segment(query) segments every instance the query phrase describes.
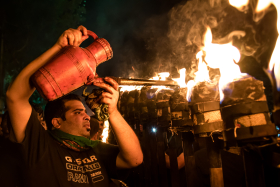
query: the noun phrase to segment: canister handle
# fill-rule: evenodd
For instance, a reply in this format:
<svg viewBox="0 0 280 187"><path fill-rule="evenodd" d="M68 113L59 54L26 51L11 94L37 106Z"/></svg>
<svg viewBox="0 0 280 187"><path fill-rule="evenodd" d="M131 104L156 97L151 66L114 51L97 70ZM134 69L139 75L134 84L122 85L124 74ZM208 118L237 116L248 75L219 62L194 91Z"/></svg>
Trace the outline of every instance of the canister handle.
<svg viewBox="0 0 280 187"><path fill-rule="evenodd" d="M94 40L98 39L98 36L93 32L89 30L87 30L87 34L93 38Z"/></svg>

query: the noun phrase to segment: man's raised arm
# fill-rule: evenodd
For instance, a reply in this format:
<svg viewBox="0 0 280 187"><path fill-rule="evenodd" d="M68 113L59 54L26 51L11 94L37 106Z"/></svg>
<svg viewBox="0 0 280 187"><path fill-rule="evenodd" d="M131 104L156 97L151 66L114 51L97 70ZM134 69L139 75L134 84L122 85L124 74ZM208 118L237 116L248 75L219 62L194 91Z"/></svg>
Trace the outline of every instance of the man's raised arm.
<svg viewBox="0 0 280 187"><path fill-rule="evenodd" d="M109 78L105 78L105 81L111 85L104 83L94 83L94 85L104 89L108 92L103 92L101 102L108 104L109 106L108 112L110 116L109 120L118 142L120 152L117 157L116 164L117 168L130 168L135 167L139 165L143 162L143 155L139 141L136 135L132 129L127 123L124 119L119 112L117 108L117 103L119 96L118 89L118 85L113 79Z"/></svg>
<svg viewBox="0 0 280 187"><path fill-rule="evenodd" d="M64 32L59 38L55 45L48 50L29 64L22 70L13 82L9 87L6 93L6 100L9 114L14 132L17 142L21 142L24 140L26 127L32 111L31 105L29 103L29 99L35 90L34 86L30 82L30 77L40 68L44 65L55 55L64 47L69 45L78 46L82 43L81 42L88 38L87 34L87 30L84 26L79 26L78 29L69 29Z"/></svg>

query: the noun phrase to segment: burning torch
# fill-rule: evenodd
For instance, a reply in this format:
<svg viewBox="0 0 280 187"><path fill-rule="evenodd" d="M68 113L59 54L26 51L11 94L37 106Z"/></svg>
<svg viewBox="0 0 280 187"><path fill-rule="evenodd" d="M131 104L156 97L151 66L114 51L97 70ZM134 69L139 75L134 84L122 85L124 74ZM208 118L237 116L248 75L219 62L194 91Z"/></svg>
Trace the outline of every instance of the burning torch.
<svg viewBox="0 0 280 187"><path fill-rule="evenodd" d="M99 89L93 89L91 93L87 92L86 91L86 87L83 92L83 95L85 98L86 103L92 111L96 113L96 118L101 121L105 121L109 118L108 109L108 105L106 104L100 104L99 101L99 97L102 93L105 90ZM115 80L119 85L132 86L174 86L178 86L178 82L171 80L167 80L163 81L159 80L138 79L132 79L116 77L109 77ZM98 77L92 81L92 83L99 82L97 83L102 83L106 82L104 78Z"/></svg>

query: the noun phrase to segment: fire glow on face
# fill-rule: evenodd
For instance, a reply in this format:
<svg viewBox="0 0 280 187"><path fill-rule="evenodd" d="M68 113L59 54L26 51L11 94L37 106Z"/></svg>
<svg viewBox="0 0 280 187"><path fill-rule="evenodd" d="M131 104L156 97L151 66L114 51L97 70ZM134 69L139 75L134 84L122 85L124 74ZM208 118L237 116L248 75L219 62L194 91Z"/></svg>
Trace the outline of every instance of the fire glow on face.
<svg viewBox="0 0 280 187"><path fill-rule="evenodd" d="M276 44L270 60L268 70L271 74L273 71L274 77L276 81L277 90L280 91L280 52L279 54L280 48L280 42L278 37L276 43ZM255 11L258 13L264 11L265 11L272 3L275 7L277 11L279 7L280 9L280 1L278 0L259 0ZM279 34L280 25L280 21L279 12L277 15L277 28Z"/></svg>

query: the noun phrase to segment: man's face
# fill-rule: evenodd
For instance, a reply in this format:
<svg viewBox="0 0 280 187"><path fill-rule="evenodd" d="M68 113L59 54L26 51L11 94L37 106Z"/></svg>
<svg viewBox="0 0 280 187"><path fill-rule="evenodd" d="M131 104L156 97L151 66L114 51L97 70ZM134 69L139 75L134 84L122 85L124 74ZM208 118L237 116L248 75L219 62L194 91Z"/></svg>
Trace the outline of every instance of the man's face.
<svg viewBox="0 0 280 187"><path fill-rule="evenodd" d="M76 100L73 100L65 102L65 107L68 109L65 115L66 120L65 121L61 119L60 122L60 130L61 130L67 133L77 136L89 137L90 135L90 124L89 119L90 121L90 116L87 115L86 110L84 106L81 101Z"/></svg>

